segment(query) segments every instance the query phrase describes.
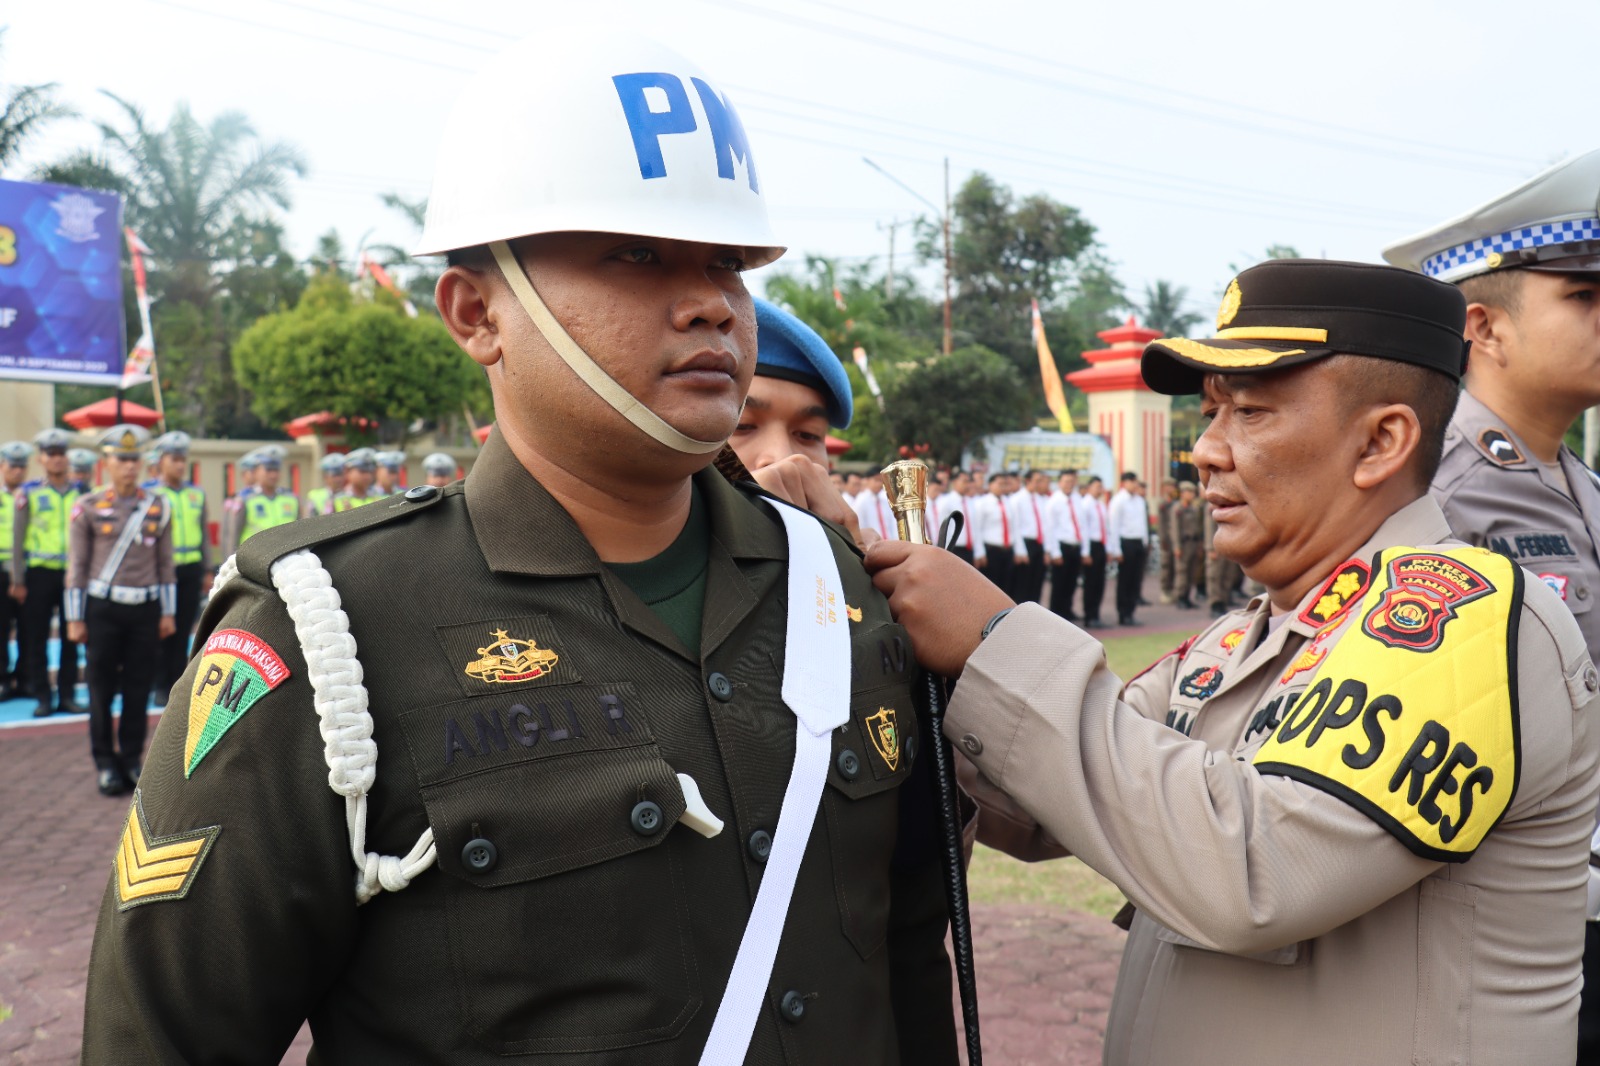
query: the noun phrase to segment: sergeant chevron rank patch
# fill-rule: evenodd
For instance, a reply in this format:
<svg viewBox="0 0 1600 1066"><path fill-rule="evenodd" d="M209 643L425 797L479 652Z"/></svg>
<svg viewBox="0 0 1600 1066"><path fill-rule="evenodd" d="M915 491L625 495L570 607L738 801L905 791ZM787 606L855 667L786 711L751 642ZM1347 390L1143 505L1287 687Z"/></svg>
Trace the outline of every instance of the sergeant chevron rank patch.
<svg viewBox="0 0 1600 1066"><path fill-rule="evenodd" d="M239 629L225 629L213 633L204 646L194 677L195 687L191 695L184 758L186 780L228 730L263 696L280 685L289 675L289 670L274 650L258 637Z"/></svg>
<svg viewBox="0 0 1600 1066"><path fill-rule="evenodd" d="M212 826L160 837L152 836L142 807L142 793L136 788L114 861L119 910L125 911L134 906L163 900L180 899L187 895L221 827Z"/></svg>

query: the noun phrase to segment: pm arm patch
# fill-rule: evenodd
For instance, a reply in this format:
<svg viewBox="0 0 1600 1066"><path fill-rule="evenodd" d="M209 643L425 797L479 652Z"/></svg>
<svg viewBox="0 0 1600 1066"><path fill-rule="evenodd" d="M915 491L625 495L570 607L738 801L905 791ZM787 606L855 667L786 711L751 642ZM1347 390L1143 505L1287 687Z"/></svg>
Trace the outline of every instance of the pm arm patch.
<svg viewBox="0 0 1600 1066"><path fill-rule="evenodd" d="M1429 551L1401 548L1382 552L1371 569L1376 576L1342 637L1329 650L1308 688L1256 754L1253 765L1262 773L1288 777L1332 794L1373 818L1417 855L1441 862L1466 862L1508 809L1520 778L1520 744L1515 656L1523 590L1521 569L1499 555L1475 547Z"/></svg>
<svg viewBox="0 0 1600 1066"><path fill-rule="evenodd" d="M188 894L221 828L212 826L162 837L152 835L143 809L141 792L136 788L114 861L118 907L122 912L140 904L182 898Z"/></svg>

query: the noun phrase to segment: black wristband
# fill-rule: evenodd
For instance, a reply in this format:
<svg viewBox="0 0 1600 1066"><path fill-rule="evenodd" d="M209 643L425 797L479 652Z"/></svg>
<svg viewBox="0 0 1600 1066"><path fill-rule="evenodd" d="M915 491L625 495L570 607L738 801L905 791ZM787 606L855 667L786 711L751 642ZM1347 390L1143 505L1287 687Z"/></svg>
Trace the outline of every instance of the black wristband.
<svg viewBox="0 0 1600 1066"><path fill-rule="evenodd" d="M980 641L986 639L994 629L1015 607L1013 606L1002 610L998 612L989 619L983 627L980 633Z"/></svg>

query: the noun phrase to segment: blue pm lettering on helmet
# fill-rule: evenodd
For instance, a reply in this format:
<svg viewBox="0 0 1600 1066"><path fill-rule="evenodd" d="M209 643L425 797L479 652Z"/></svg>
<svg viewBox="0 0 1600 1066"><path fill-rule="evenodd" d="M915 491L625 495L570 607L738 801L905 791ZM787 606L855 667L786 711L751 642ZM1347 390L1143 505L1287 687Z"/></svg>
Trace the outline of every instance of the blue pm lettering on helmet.
<svg viewBox="0 0 1600 1066"><path fill-rule="evenodd" d="M613 80L631 133L642 178L649 179L667 177L667 172L659 141L660 136L692 132L698 125L693 113L688 96L680 79L669 73L640 72L613 76ZM664 111L653 110L646 89L658 89L665 95L667 107Z"/></svg>
<svg viewBox="0 0 1600 1066"><path fill-rule="evenodd" d="M662 72L640 72L612 76L629 127L642 179L666 178L667 170L660 144L662 136L694 132L699 127L682 80L673 74ZM747 135L738 114L726 100L700 78L691 78L702 103L710 133L719 177L737 181L736 163L743 165L751 191L759 193L759 185ZM653 102L665 102L664 110L652 106L651 89L658 90L661 95Z"/></svg>
<svg viewBox="0 0 1600 1066"><path fill-rule="evenodd" d="M734 160L744 164L750 189L759 194L759 187L754 162L750 152L747 136L737 112L705 82L698 78L691 78L703 104L716 153L719 177L735 180Z"/></svg>

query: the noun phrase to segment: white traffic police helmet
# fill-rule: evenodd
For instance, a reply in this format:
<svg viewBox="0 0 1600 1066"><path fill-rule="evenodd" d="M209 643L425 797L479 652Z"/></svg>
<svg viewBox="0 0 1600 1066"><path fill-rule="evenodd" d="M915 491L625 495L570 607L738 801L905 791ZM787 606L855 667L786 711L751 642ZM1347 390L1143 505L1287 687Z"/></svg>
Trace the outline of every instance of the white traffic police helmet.
<svg viewBox="0 0 1600 1066"><path fill-rule="evenodd" d="M548 309L509 248L509 240L534 234L585 231L698 242L740 248L748 266L765 266L784 253L771 234L757 166L742 123L728 98L692 62L658 43L640 37L599 32L524 41L494 59L468 83L446 123L418 256L487 245L516 297L542 336L580 379L639 430L668 448L690 455L720 451L726 441L700 441L682 433L633 397L582 349ZM495 147L494 166L483 165L482 145Z"/></svg>
<svg viewBox="0 0 1600 1066"><path fill-rule="evenodd" d="M433 255L539 233L586 231L656 237L741 247L750 267L769 264L784 252L771 232L759 172L741 121L730 100L698 66L657 42L631 35L590 32L577 39L529 38L493 59L467 84L444 126L423 233L414 255ZM494 147L494 164L486 168L482 148Z"/></svg>

